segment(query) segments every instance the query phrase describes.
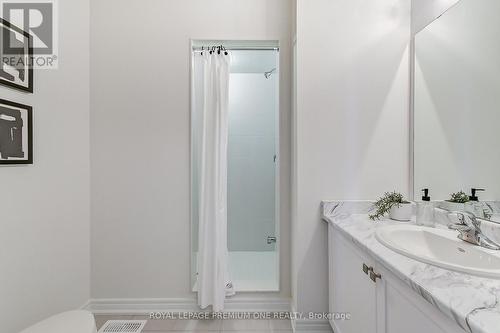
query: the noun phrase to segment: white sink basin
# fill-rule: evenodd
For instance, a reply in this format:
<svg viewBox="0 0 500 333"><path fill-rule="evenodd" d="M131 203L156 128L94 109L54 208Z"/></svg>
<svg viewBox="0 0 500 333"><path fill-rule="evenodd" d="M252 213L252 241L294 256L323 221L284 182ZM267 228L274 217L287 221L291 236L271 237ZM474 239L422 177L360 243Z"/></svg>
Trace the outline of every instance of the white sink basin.
<svg viewBox="0 0 500 333"><path fill-rule="evenodd" d="M457 238L457 232L452 230L430 228L413 225L393 225L379 227L376 231L376 238L385 246L401 254L419 261L448 269L480 276L495 278L500 278L500 251L492 251L484 250L480 247L465 242Z"/></svg>

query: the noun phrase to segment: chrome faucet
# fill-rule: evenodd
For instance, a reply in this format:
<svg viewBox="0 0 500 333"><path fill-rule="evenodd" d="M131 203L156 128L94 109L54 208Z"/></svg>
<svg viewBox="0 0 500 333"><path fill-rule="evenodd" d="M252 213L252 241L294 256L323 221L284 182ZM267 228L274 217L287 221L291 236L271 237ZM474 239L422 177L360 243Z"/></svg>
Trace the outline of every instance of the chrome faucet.
<svg viewBox="0 0 500 333"><path fill-rule="evenodd" d="M449 229L457 230L459 233L458 238L466 242L483 247L488 249L495 250L500 250L500 244L493 241L483 234L481 228L481 221L477 219L475 215L471 213L467 212L457 211L452 211L447 214L449 215L456 214L458 218L458 223L451 223L447 225Z"/></svg>

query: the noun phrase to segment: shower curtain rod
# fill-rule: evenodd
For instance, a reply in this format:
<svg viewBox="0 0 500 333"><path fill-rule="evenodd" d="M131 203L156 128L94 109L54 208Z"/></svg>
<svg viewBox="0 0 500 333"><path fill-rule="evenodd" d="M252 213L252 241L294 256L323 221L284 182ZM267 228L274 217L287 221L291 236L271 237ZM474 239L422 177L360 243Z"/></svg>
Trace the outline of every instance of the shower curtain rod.
<svg viewBox="0 0 500 333"><path fill-rule="evenodd" d="M224 50L231 51L267 51L265 50L274 51L279 51L279 47L259 47L261 48L255 47L228 47ZM208 51L211 46L207 47L204 47L203 51L201 47L194 47L191 49L195 52Z"/></svg>

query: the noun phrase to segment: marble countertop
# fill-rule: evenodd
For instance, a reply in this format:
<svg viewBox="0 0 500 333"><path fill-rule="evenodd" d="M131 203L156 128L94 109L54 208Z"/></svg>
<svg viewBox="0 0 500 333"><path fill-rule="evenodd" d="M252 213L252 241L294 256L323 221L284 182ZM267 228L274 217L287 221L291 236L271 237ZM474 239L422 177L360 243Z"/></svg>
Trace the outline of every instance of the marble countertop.
<svg viewBox="0 0 500 333"><path fill-rule="evenodd" d="M453 320L467 332L478 333L500 333L500 280L479 277L449 270L417 261L394 252L377 241L375 237L376 227L399 223L386 219L375 222L370 220L367 215L372 209L372 202L336 202L324 201L322 205L322 214L325 221L330 223L356 245L370 255L441 312Z"/></svg>

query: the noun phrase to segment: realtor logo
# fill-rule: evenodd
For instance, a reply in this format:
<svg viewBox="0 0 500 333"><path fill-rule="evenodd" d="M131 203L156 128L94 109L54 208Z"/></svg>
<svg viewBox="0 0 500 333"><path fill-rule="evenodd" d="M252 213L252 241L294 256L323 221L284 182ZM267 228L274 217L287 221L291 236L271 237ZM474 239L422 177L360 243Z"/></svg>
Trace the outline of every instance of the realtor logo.
<svg viewBox="0 0 500 333"><path fill-rule="evenodd" d="M57 28L57 4L56 0L0 0L1 6L1 16L15 26L29 33L32 37L32 48L33 52L32 67L37 68L53 69L57 67L57 55L58 51ZM19 42L12 38L4 42L4 54L19 54Z"/></svg>

